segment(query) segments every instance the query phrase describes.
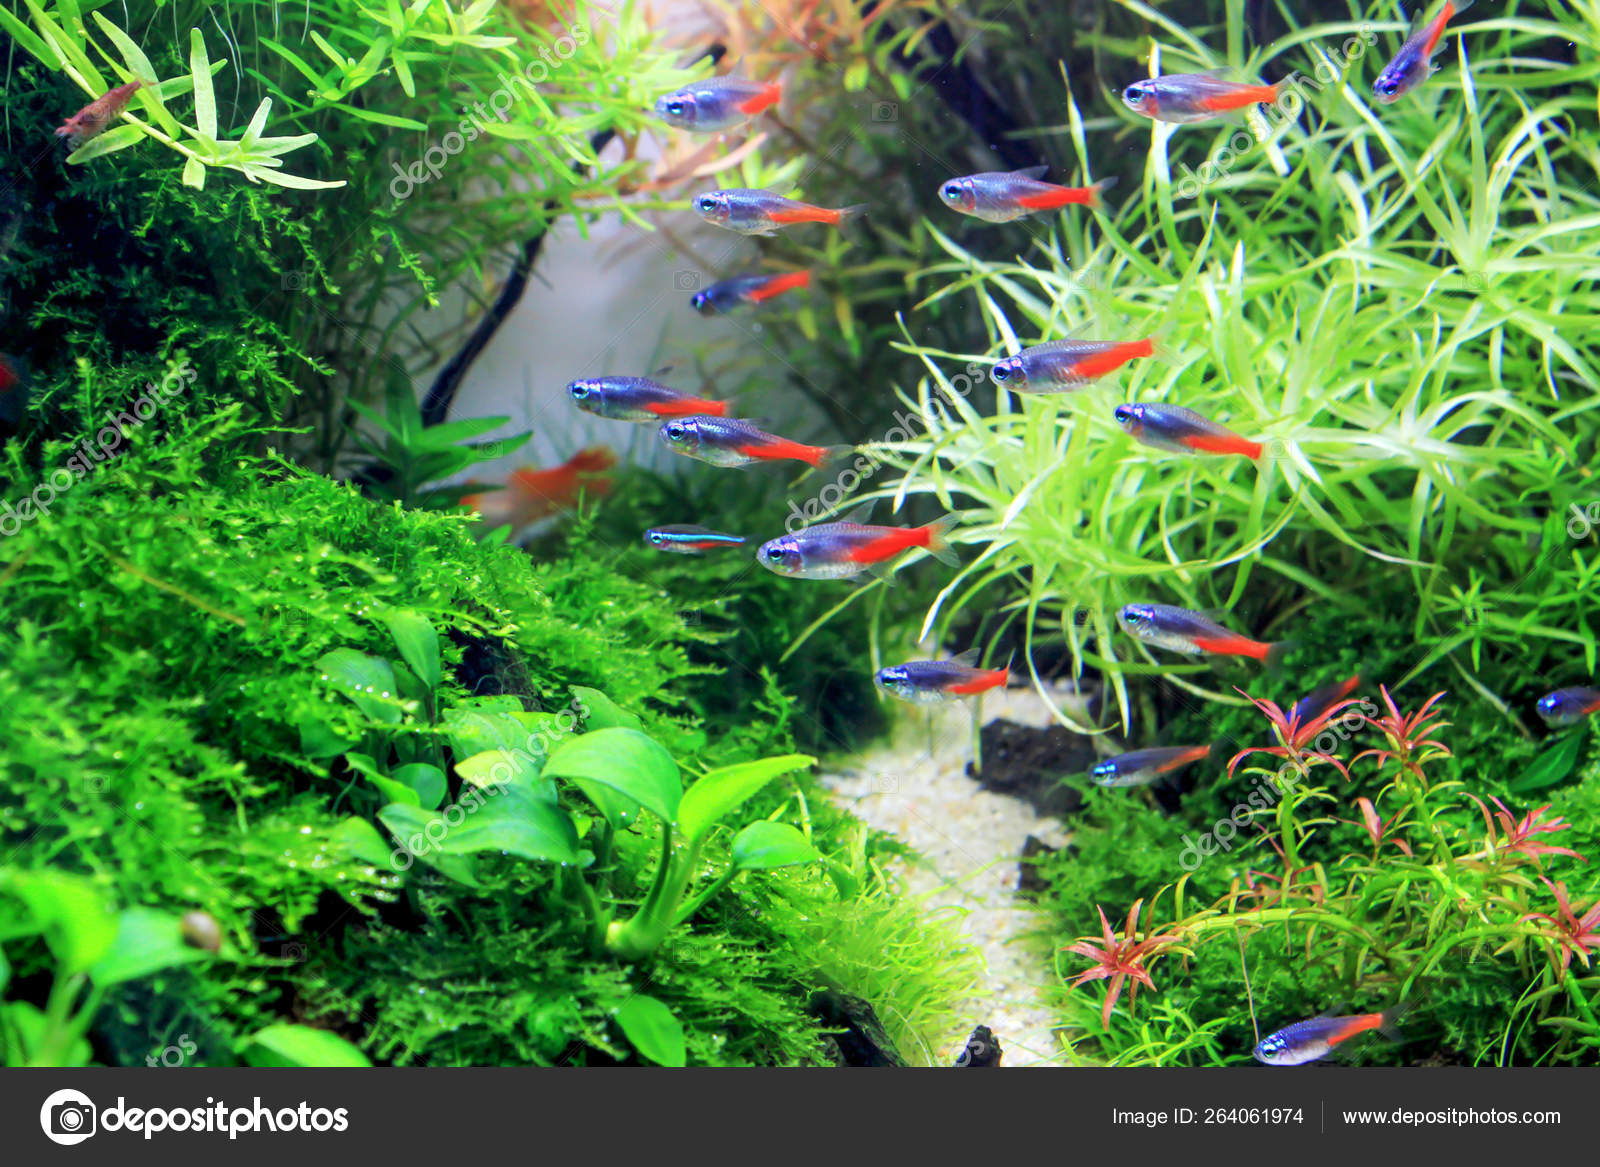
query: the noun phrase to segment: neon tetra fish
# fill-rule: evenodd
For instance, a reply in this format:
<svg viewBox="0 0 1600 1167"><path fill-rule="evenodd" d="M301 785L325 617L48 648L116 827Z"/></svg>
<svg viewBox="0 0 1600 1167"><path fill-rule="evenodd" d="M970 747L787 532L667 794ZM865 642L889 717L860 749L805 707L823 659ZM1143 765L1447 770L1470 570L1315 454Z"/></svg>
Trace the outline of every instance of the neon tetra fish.
<svg viewBox="0 0 1600 1167"><path fill-rule="evenodd" d="M852 512L842 521L817 524L764 543L757 553L758 562L774 573L794 578L821 579L849 579L868 569L888 579L884 564L909 549L922 548L942 563L957 565L959 561L947 541L947 534L959 521L959 514L951 513L921 527L897 527L865 524L861 522L871 511L870 504Z"/></svg>
<svg viewBox="0 0 1600 1167"><path fill-rule="evenodd" d="M1363 1033L1377 1030L1393 1040L1399 1040L1399 1035L1394 1026L1402 1011L1402 1007L1397 1006L1382 1012L1338 1017L1319 1017L1296 1023L1275 1032L1260 1041L1253 1052L1257 1060L1269 1065L1296 1066L1325 1058L1343 1043Z"/></svg>
<svg viewBox="0 0 1600 1167"><path fill-rule="evenodd" d="M1155 748L1132 751L1101 761L1091 768L1090 775L1093 781L1100 786L1114 788L1147 785L1163 777L1175 774L1192 764L1207 757L1212 751L1212 745Z"/></svg>
<svg viewBox="0 0 1600 1167"><path fill-rule="evenodd" d="M985 172L949 180L940 187L939 194L943 204L961 213L994 223L1009 222L1037 212L1075 205L1098 209L1104 207L1102 192L1114 184L1115 178L1107 178L1087 187L1073 188L1039 181L1048 166L1037 166L1010 172Z"/></svg>
<svg viewBox="0 0 1600 1167"><path fill-rule="evenodd" d="M1585 687L1574 687L1554 691L1541 698L1537 706L1540 716L1551 726L1569 725L1600 712L1600 689Z"/></svg>
<svg viewBox="0 0 1600 1167"><path fill-rule="evenodd" d="M503 489L464 497L461 503L478 511L479 521L492 528L510 524L514 533L540 520L573 508L582 494L605 495L612 489L613 481L602 473L616 465L618 457L607 446L582 449L565 463L552 468L515 470L509 474Z"/></svg>
<svg viewBox="0 0 1600 1167"><path fill-rule="evenodd" d="M1245 656L1262 662L1269 668L1276 668L1294 644L1288 641L1273 643L1260 642L1227 630L1199 613L1166 604L1129 604L1118 610L1117 619L1128 634L1148 644L1189 655L1232 655Z"/></svg>
<svg viewBox="0 0 1600 1167"><path fill-rule="evenodd" d="M781 85L776 82L760 82L734 77L715 77L674 91L659 98L654 108L657 115L674 127L695 131L715 131L738 125L778 102L781 97Z"/></svg>
<svg viewBox="0 0 1600 1167"><path fill-rule="evenodd" d="M644 534L644 541L660 550L682 554L699 554L709 551L741 546L749 542L745 537L717 532L701 526L684 524L677 524L650 528Z"/></svg>
<svg viewBox="0 0 1600 1167"><path fill-rule="evenodd" d="M666 446L677 452L717 466L739 468L758 462L793 460L818 468L854 450L851 446L822 447L803 444L765 432L749 420L709 416L690 416L669 420L661 425L657 434Z"/></svg>
<svg viewBox="0 0 1600 1167"><path fill-rule="evenodd" d="M55 136L65 140L71 149L76 150L106 130L114 119L124 112L142 83L134 81L114 88L84 107L55 130Z"/></svg>
<svg viewBox="0 0 1600 1167"><path fill-rule="evenodd" d="M1282 85L1243 84L1225 79L1226 68L1191 74L1170 74L1135 82L1123 90L1122 98L1130 110L1156 120L1177 124L1195 123L1214 119L1259 104L1271 103L1278 100Z"/></svg>
<svg viewBox="0 0 1600 1167"><path fill-rule="evenodd" d="M1260 443L1246 439L1195 411L1180 406L1160 404L1126 404L1115 407L1115 420L1136 440L1155 448L1185 453L1240 454L1258 461L1264 449Z"/></svg>
<svg viewBox="0 0 1600 1167"><path fill-rule="evenodd" d="M1010 666L991 669L977 667L977 650L970 650L949 660L933 660L913 661L880 669L874 676L875 684L897 698L915 704L935 704L966 697L1004 686L1010 677Z"/></svg>
<svg viewBox="0 0 1600 1167"><path fill-rule="evenodd" d="M1114 371L1132 360L1151 357L1164 360L1167 352L1152 338L1124 342L1065 339L1037 345L997 362L990 371L993 382L1016 392L1046 393L1071 391Z"/></svg>
<svg viewBox="0 0 1600 1167"><path fill-rule="evenodd" d="M836 227L868 210L866 203L835 209L825 208L791 199L763 190L732 188L705 192L695 197L693 204L695 211L708 223L745 235L775 235L780 228L801 223L820 223Z"/></svg>
<svg viewBox="0 0 1600 1167"><path fill-rule="evenodd" d="M659 421L664 418L693 415L727 416L727 402L701 398L675 390L648 378L629 376L604 376L576 380L567 387L569 396L577 407L587 412L610 419L637 422Z"/></svg>
<svg viewBox="0 0 1600 1167"><path fill-rule="evenodd" d="M1452 18L1470 7L1474 0L1462 0L1458 3L1447 0L1431 23L1421 21L1422 8L1415 14L1407 38L1395 56L1379 75L1374 84L1374 94L1381 103L1388 104L1419 86L1439 68L1430 62L1436 52L1446 25Z"/></svg>
<svg viewBox="0 0 1600 1167"><path fill-rule="evenodd" d="M808 287L810 283L810 272L805 270L784 273L744 275L717 282L693 295L691 305L704 316L727 312L742 305L758 304L789 290Z"/></svg>

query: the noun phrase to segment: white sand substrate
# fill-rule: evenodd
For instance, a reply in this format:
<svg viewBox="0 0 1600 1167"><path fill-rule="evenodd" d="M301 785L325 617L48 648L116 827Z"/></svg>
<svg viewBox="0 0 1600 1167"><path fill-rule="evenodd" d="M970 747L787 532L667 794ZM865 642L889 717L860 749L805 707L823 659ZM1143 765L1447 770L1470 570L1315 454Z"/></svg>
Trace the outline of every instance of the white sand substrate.
<svg viewBox="0 0 1600 1167"><path fill-rule="evenodd" d="M1054 980L1049 951L1041 941L1022 939L1042 923L1036 911L1016 894L1019 855L1029 834L1053 847L1063 846L1069 839L1058 820L1039 817L1026 801L982 790L965 769L975 753L972 702L953 702L931 710L905 707L888 742L862 755L836 762L823 773L822 782L850 811L875 828L895 834L927 862L897 865L908 895L921 896L929 907L954 906L962 936L981 952L988 971L964 1006L965 1029L947 1034L936 1064L951 1065L961 1052L974 1025L990 1025L1003 1049L1002 1068L1059 1062L1053 1014L1043 1006L1039 993ZM983 724L1001 717L1025 726L1046 727L1056 720L1040 695L1029 687L984 694L979 712ZM1051 689L1052 701L1081 719L1083 703L1070 689Z"/></svg>

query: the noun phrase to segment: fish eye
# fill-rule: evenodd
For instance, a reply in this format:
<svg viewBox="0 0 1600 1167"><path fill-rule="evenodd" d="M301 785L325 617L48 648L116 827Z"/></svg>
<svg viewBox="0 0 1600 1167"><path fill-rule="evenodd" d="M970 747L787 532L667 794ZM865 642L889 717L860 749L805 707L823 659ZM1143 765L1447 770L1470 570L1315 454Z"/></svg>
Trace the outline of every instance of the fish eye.
<svg viewBox="0 0 1600 1167"><path fill-rule="evenodd" d="M685 108L684 102L680 100L675 100L667 103L665 108L667 113L672 116L682 116Z"/></svg>
<svg viewBox="0 0 1600 1167"><path fill-rule="evenodd" d="M960 201L962 194L961 189L957 183L952 182L947 184L941 188L941 193L942 197L951 202L956 202Z"/></svg>
<svg viewBox="0 0 1600 1167"><path fill-rule="evenodd" d="M585 400L590 394L590 387L582 382L574 382L569 387L569 393L576 400Z"/></svg>
<svg viewBox="0 0 1600 1167"><path fill-rule="evenodd" d="M709 213L717 209L718 203L715 195L701 195L697 201L697 209L703 213Z"/></svg>
<svg viewBox="0 0 1600 1167"><path fill-rule="evenodd" d="M1002 382L1008 379L1010 372L1007 363L1003 362L995 365L992 371L994 379Z"/></svg>
<svg viewBox="0 0 1600 1167"><path fill-rule="evenodd" d="M660 546L664 543L664 537L660 532L652 530L647 533L647 538L653 545Z"/></svg>
<svg viewBox="0 0 1600 1167"><path fill-rule="evenodd" d="M766 556L769 561L776 563L781 563L785 557L785 551L782 547L773 546L766 549Z"/></svg>
<svg viewBox="0 0 1600 1167"><path fill-rule="evenodd" d="M1125 99L1133 101L1141 101L1147 96L1147 87L1145 83L1141 82L1137 82L1127 87L1124 91L1124 95Z"/></svg>
<svg viewBox="0 0 1600 1167"><path fill-rule="evenodd" d="M681 422L671 422L666 426L666 431L669 438L675 440L680 440L685 436L686 428Z"/></svg>
<svg viewBox="0 0 1600 1167"><path fill-rule="evenodd" d="M1125 424L1134 418L1134 406L1124 404L1116 407L1114 414L1115 420L1120 423Z"/></svg>

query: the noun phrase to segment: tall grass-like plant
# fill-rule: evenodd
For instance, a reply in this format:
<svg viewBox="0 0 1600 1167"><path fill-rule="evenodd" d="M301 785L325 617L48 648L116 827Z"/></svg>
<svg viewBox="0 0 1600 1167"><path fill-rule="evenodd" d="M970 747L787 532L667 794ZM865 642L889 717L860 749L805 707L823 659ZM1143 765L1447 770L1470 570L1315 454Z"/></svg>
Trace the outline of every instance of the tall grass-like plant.
<svg viewBox="0 0 1600 1167"><path fill-rule="evenodd" d="M933 495L968 518L954 538L974 551L928 613L925 631L946 629L1002 584L1029 637L1064 636L1079 664L1104 671L1127 718L1129 676L1155 672L1215 700L1234 699L1198 677L1208 666L1166 663L1115 632L1115 608L1142 599L1229 610L1233 627L1265 638L1292 635L1294 622L1360 607L1360 582L1382 572L1409 572L1418 593L1414 624L1394 631L1465 673L1512 660L1523 675L1579 654L1593 668L1595 635L1571 610L1592 570L1592 539L1567 533L1568 505L1580 499L1600 428L1595 425L1600 209L1592 184L1599 143L1592 114L1600 45L1592 3L1556 3L1549 18L1509 14L1466 26L1452 64L1412 101L1380 108L1367 97L1393 22L1346 21L1308 27L1244 61L1234 0L1225 30L1188 30L1132 2L1160 31L1149 70L1173 73L1234 63L1273 77L1322 66L1337 81L1306 90L1307 108L1256 126L1266 139L1226 165L1200 169L1241 126L1174 128L1133 118L1111 94L1083 94L1062 77L1067 136L1086 175L1101 174L1111 137L1149 141L1142 178L1111 213L1039 219L977 251L936 232L948 259L921 274L926 297L904 316L902 349L923 361L927 375L901 398L916 408L925 431L879 452L906 472L893 496ZM1025 398L998 393L992 410L949 390L953 367L997 358L1079 328L1108 338L1167 337L1173 362L1148 361L1071 395ZM1173 455L1134 444L1111 416L1121 401L1168 402L1192 408L1267 446L1262 461ZM973 300L989 324L989 350L953 353L918 341L919 312L955 297ZM1368 26L1377 45L1353 60L1329 54ZM1528 56L1559 40L1577 45L1577 65ZM1085 121L1080 101L1117 112Z"/></svg>

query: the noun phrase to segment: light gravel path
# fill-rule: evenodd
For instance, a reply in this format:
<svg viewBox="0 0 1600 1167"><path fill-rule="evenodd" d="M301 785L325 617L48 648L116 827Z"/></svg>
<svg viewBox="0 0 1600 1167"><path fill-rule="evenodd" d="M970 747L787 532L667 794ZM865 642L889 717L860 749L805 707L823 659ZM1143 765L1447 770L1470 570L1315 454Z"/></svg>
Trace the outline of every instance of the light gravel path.
<svg viewBox="0 0 1600 1167"><path fill-rule="evenodd" d="M1029 834L1057 848L1069 838L1056 820L1040 818L1026 801L982 790L965 772L974 750L971 703L959 702L933 708L931 727L927 710L906 707L889 742L832 768L821 780L842 804L874 828L894 833L928 862L898 865L909 895L925 895L927 905L960 908L959 931L982 953L988 972L965 1005L966 1029L949 1035L938 1052L940 1065L950 1065L960 1053L973 1025L988 1024L1000 1040L1005 1068L1051 1062L1061 1047L1051 1031L1055 1019L1038 995L1054 978L1048 951L1021 938L1038 926L1038 914L1016 895L1019 855ZM980 712L983 724L1000 717L1025 725L1043 727L1053 723L1050 709L1029 687L984 695ZM1081 702L1069 691L1052 691L1057 704L1081 716Z"/></svg>

